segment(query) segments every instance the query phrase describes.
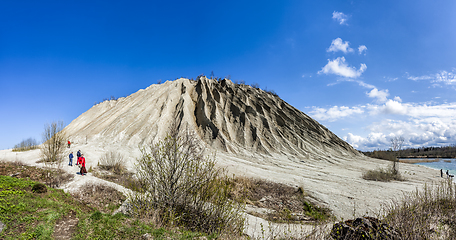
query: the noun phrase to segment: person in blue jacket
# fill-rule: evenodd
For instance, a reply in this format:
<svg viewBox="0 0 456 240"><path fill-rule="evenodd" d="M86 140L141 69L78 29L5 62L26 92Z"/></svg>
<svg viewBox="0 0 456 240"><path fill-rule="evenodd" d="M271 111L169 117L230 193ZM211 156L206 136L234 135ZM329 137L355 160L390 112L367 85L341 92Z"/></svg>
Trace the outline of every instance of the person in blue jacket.
<svg viewBox="0 0 456 240"><path fill-rule="evenodd" d="M72 166L73 156L74 158L73 153L74 152L71 152L69 156L69 165Z"/></svg>

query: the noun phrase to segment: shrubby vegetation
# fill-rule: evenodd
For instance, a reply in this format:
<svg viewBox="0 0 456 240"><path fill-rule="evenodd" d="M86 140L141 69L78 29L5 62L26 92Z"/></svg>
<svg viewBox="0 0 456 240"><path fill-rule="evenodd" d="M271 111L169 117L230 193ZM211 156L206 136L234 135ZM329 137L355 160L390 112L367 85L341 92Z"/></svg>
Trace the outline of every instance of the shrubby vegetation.
<svg viewBox="0 0 456 240"><path fill-rule="evenodd" d="M113 173L121 175L122 173L126 171L123 163L124 159L123 155L121 153L114 151L109 151L102 155L98 163L99 167L100 168L105 170L112 171Z"/></svg>
<svg viewBox="0 0 456 240"><path fill-rule="evenodd" d="M152 144L142 149L142 155L136 166L138 183L137 187L130 197L133 211L138 217L158 218L160 222L170 225L182 226L193 231L201 231L209 234L218 233L243 234L244 220L242 213L243 206L229 199L230 187L230 179L223 170L215 167L215 158L205 158L201 149L192 133L188 131L178 131L177 126L174 124L166 138L156 144Z"/></svg>
<svg viewBox="0 0 456 240"><path fill-rule="evenodd" d="M16 144L12 150L12 151L16 152L17 151L26 151L36 149L38 148L38 145L37 141L33 138L30 138L23 140L18 144Z"/></svg>
<svg viewBox="0 0 456 240"><path fill-rule="evenodd" d="M402 181L404 180L400 173L396 171L395 172L393 167L384 169L381 168L373 170L368 170L367 172L363 173L362 178L366 180L380 181L387 182L394 180L398 181Z"/></svg>
<svg viewBox="0 0 456 240"><path fill-rule="evenodd" d="M91 185L83 185L84 191L72 195L65 193L61 190L47 187L46 191L36 191L38 185L36 181L41 179L43 169L21 165L19 162L0 162L0 175L9 175L20 171L19 179L7 176L0 176L0 220L6 226L0 234L0 239L10 239L25 238L30 239L137 239L146 238L161 239L258 239L236 235L226 236L201 234L197 232L191 232L157 221L160 219L140 218L124 215L120 213L113 215L113 210L117 209L126 197L114 189L105 186ZM400 199L395 199L384 205L382 215L377 216L381 224L387 224L390 229L398 233L402 239L456 239L456 185L451 181L444 180L427 185L422 189L411 193L407 193ZM271 231L265 234L255 236L260 238L277 239L331 239L328 235L328 229L326 224L316 225L312 232L302 229L290 227L286 232ZM277 192L278 196L282 196L280 192L289 190L278 188L267 182L252 182L245 185L253 184L247 201L253 201L261 195L255 195L261 190ZM237 183L243 185L243 180L238 181L230 180L230 184ZM303 191L294 189L295 193L302 194ZM268 185L265 187L257 188L261 185Z"/></svg>
<svg viewBox="0 0 456 240"><path fill-rule="evenodd" d="M451 146L433 147L409 148L398 151L392 151L391 149L387 150L375 150L373 151L361 152L365 155L369 157L382 159L389 160L391 155L395 155L401 158L430 158L456 158L456 145L449 145Z"/></svg>
<svg viewBox="0 0 456 240"><path fill-rule="evenodd" d="M404 195L402 201L393 201L388 205L385 206L385 213L384 222L395 228L402 235L404 239L456 239L456 184L450 180L444 180L436 184L426 185L423 190L416 190L415 192Z"/></svg>
<svg viewBox="0 0 456 240"><path fill-rule="evenodd" d="M67 137L64 131L64 125L62 121L54 122L45 125L43 135L43 143L41 147L41 161L45 163L47 173L45 173L46 180L46 184L51 187L58 187L61 182L60 175L54 173L61 171L64 152L66 148L67 144Z"/></svg>

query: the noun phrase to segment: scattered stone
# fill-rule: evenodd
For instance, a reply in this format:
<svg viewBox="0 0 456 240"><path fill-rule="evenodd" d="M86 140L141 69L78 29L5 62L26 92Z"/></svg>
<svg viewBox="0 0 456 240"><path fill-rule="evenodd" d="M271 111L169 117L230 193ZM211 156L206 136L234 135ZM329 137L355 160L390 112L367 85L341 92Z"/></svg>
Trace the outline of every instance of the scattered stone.
<svg viewBox="0 0 456 240"><path fill-rule="evenodd" d="M397 231L386 224L382 222L375 218L369 217L364 217L353 220L348 220L344 222L338 223L335 224L332 229L330 235L334 239L338 240L347 239L362 239L375 240L380 239L401 240L403 239Z"/></svg>
<svg viewBox="0 0 456 240"><path fill-rule="evenodd" d="M145 240L153 240L153 237L148 233L147 233L143 235L142 236L141 238Z"/></svg>
<svg viewBox="0 0 456 240"><path fill-rule="evenodd" d="M16 177L20 175L20 173L13 173L15 174L11 174L10 177Z"/></svg>
<svg viewBox="0 0 456 240"><path fill-rule="evenodd" d="M124 201L121 206L112 213L112 215L114 215L118 213L121 213L128 216L131 210L131 208L132 208L130 203L126 201Z"/></svg>
<svg viewBox="0 0 456 240"><path fill-rule="evenodd" d="M2 232L5 226L5 224L0 221L0 234Z"/></svg>

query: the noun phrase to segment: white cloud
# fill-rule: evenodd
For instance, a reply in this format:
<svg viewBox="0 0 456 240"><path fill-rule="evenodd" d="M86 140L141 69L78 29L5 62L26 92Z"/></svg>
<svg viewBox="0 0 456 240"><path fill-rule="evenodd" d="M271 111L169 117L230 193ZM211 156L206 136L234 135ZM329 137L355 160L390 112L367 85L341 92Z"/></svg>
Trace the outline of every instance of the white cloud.
<svg viewBox="0 0 456 240"><path fill-rule="evenodd" d="M360 45L358 48L359 54L361 54L366 51L367 51L367 47L364 45Z"/></svg>
<svg viewBox="0 0 456 240"><path fill-rule="evenodd" d="M344 140L351 144L354 148L359 149L380 149L389 143L388 140L388 136L380 132L371 132L365 139L361 136L350 133L346 134L348 135L344 137Z"/></svg>
<svg viewBox="0 0 456 240"><path fill-rule="evenodd" d="M342 42L344 41L340 38L335 38L337 39L332 40L332 42L330 46L327 50L327 52L334 52L341 51L345 53L349 52L353 52L354 51L353 49L349 47L349 43L348 41Z"/></svg>
<svg viewBox="0 0 456 240"><path fill-rule="evenodd" d="M436 86L440 86L440 84L449 85L456 85L456 72L455 74L456 69L454 69L450 72L444 71L444 70L434 74L420 76L416 77L412 76L408 76L409 81L410 80L417 81L424 80L428 80L432 83L433 83L434 88Z"/></svg>
<svg viewBox="0 0 456 240"><path fill-rule="evenodd" d="M378 102L386 102L389 95L388 90L378 90L378 89L374 87L370 92L366 93L369 96L367 97L376 98Z"/></svg>
<svg viewBox="0 0 456 240"><path fill-rule="evenodd" d="M400 78L396 77L397 78L385 77L386 76L382 77L388 82L392 82L397 80Z"/></svg>
<svg viewBox="0 0 456 240"><path fill-rule="evenodd" d="M342 25L344 24L347 25L346 21L348 20L348 16L341 12L334 11L333 14L332 18L336 20Z"/></svg>
<svg viewBox="0 0 456 240"><path fill-rule="evenodd" d="M343 57L339 57L331 61L331 60L328 59L328 63L317 73L320 74L322 73L327 74L333 74L338 75L344 77L352 78L356 78L360 76L367 68L366 64L361 64L360 68L357 71L357 69L353 67L349 67L345 62L345 58Z"/></svg>
<svg viewBox="0 0 456 240"><path fill-rule="evenodd" d="M347 117L354 114L360 114L364 112L363 108L358 107L354 107L352 108L344 106L338 107L339 106L334 106L328 109L315 107L314 106L310 114L312 117L318 120L329 121L331 122L343 118Z"/></svg>

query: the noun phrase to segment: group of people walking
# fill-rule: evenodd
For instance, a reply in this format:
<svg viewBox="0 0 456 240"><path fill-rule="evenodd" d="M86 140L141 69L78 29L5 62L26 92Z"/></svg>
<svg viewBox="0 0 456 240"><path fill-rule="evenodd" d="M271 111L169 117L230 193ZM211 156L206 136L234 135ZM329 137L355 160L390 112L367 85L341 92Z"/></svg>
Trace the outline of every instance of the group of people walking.
<svg viewBox="0 0 456 240"><path fill-rule="evenodd" d="M86 166L85 168L86 162L84 156L85 155L81 153L81 150L78 150L77 155L77 159L76 166L79 166L80 168L80 174L83 176L87 174ZM73 160L74 156L72 151L69 156L69 166L73 166Z"/></svg>

